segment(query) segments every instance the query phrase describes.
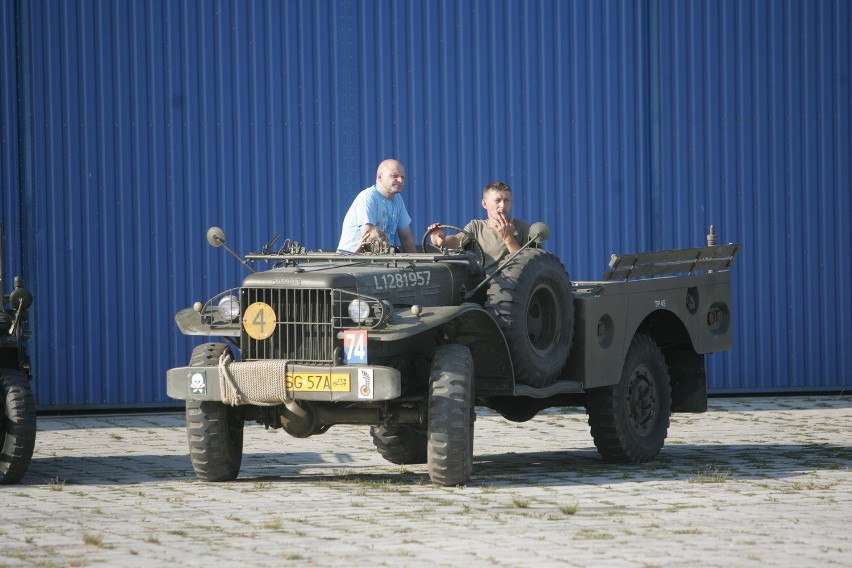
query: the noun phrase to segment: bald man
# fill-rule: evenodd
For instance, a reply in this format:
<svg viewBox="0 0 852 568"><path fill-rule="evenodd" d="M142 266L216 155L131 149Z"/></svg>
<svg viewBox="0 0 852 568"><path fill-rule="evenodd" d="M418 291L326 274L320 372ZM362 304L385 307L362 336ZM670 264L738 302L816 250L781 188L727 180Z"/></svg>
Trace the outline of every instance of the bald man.
<svg viewBox="0 0 852 568"><path fill-rule="evenodd" d="M393 245L405 252L416 252L414 236L410 228L411 220L406 208L401 194L405 180L405 170L401 163L394 159L388 159L381 162L377 168L375 185L361 191L356 197L344 218L341 237L338 247L338 251L359 252L365 251L370 242L369 232L375 227L383 231L388 237Z"/></svg>

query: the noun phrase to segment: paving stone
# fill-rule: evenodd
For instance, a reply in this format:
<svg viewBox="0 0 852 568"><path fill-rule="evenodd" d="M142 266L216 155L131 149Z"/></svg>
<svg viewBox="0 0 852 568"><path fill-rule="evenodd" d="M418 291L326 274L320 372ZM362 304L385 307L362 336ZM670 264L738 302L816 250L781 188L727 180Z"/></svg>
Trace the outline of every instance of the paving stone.
<svg viewBox="0 0 852 568"><path fill-rule="evenodd" d="M852 532L845 530L852 515L852 396L712 398L707 414L673 416L665 448L653 463L621 466L603 463L594 449L582 409L552 409L523 424L509 422L485 409L478 409L473 479L466 487L444 488L430 485L425 465L399 466L384 461L374 449L366 427L337 426L322 435L300 440L250 424L245 431L245 456L238 481L213 484L196 481L188 458L183 413L124 414L40 417L34 460L22 484L1 487L0 566L421 566L605 566L609 567L690 566L852 566Z"/></svg>

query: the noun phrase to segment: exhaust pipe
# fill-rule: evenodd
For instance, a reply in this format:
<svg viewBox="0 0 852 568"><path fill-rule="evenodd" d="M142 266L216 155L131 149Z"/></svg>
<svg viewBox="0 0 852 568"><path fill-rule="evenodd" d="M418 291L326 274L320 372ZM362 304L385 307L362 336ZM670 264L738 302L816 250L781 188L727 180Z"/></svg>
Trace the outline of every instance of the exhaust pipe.
<svg viewBox="0 0 852 568"><path fill-rule="evenodd" d="M303 438L324 432L331 426L337 424L378 425L386 422L390 416L396 423L406 423L422 425L425 421L422 410L418 408L398 407L390 410L390 414L384 409L376 407L329 408L325 406L317 406L308 401L290 401L279 407L279 422L284 430L289 434L298 438Z"/></svg>

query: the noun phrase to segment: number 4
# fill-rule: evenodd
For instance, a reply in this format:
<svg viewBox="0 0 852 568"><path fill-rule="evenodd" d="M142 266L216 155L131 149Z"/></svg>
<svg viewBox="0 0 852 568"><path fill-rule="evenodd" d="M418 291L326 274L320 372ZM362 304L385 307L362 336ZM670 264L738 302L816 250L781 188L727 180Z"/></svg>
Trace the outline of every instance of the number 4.
<svg viewBox="0 0 852 568"><path fill-rule="evenodd" d="M264 334L265 330L265 326L266 322L264 318L264 310L259 310L256 314L251 323L256 326L260 329L260 335Z"/></svg>

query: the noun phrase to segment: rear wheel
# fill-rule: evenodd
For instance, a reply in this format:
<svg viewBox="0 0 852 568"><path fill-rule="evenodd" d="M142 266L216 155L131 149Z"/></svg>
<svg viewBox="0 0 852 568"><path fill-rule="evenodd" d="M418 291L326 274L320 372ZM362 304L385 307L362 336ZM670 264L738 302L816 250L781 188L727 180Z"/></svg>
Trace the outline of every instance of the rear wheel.
<svg viewBox="0 0 852 568"><path fill-rule="evenodd" d="M663 446L670 420L671 406L671 394L670 379L663 354L655 342L647 335L638 335L633 338L627 353L620 382L615 385L590 389L587 398L588 421L596 447L605 460L613 463L644 462L652 460L659 452Z"/></svg>
<svg viewBox="0 0 852 568"><path fill-rule="evenodd" d="M467 346L453 344L439 347L435 355L431 369L427 437L427 461L430 478L435 485L448 486L465 484L471 476L473 457L473 436L475 419L473 373L473 359Z"/></svg>
<svg viewBox="0 0 852 568"><path fill-rule="evenodd" d="M186 420L190 459L197 477L203 481L213 482L234 480L238 475L241 463L243 444L243 421L237 408L215 401L186 400ZM217 343L208 343L200 345L194 349L189 366L208 366L218 364L220 356L229 349L226 345Z"/></svg>
<svg viewBox="0 0 852 568"><path fill-rule="evenodd" d="M373 442L382 457L392 463L400 465L427 463L427 441L426 434L422 429L418 429L408 425L381 425L371 427L370 431Z"/></svg>
<svg viewBox="0 0 852 568"><path fill-rule="evenodd" d="M3 368L0 372L0 385L4 399L2 421L0 425L0 442L2 449L0 456L0 484L9 484L18 482L25 474L31 462L36 436L36 416L35 405L29 381L23 371Z"/></svg>

